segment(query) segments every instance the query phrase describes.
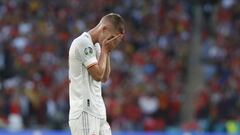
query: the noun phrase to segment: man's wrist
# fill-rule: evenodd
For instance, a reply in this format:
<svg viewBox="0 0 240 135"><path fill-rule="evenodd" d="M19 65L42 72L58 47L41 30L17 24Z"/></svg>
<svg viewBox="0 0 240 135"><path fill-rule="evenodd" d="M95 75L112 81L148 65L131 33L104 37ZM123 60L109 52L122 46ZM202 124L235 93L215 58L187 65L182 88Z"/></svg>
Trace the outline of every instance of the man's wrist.
<svg viewBox="0 0 240 135"><path fill-rule="evenodd" d="M102 48L102 52L108 54L109 54L110 51L104 48Z"/></svg>

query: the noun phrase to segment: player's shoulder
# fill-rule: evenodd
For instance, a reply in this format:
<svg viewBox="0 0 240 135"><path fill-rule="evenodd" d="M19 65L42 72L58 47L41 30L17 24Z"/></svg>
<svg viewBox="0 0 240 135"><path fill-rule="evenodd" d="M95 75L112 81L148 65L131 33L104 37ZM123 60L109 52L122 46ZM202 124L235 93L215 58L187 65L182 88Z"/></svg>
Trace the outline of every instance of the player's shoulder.
<svg viewBox="0 0 240 135"><path fill-rule="evenodd" d="M88 45L91 44L92 40L91 42L91 37L90 36L87 32L83 32L82 34L73 40L73 42L77 43L78 44Z"/></svg>

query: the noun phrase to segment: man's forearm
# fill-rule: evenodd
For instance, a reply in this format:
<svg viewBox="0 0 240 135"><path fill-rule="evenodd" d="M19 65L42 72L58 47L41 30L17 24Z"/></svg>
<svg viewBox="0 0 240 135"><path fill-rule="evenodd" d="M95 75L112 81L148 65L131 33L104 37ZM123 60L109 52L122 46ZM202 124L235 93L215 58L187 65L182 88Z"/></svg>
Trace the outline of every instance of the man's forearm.
<svg viewBox="0 0 240 135"><path fill-rule="evenodd" d="M102 81L103 79L106 68L107 63L108 59L108 52L102 51L99 58L98 64L91 66L93 67L88 68L88 72L90 73L94 80L98 81Z"/></svg>
<svg viewBox="0 0 240 135"><path fill-rule="evenodd" d="M98 65L99 65L99 67L101 70L102 76L104 76L107 66L109 54L108 52L101 52Z"/></svg>
<svg viewBox="0 0 240 135"><path fill-rule="evenodd" d="M102 81L102 82L106 82L108 79L110 75L111 69L110 56L109 54L108 56L106 66L106 67Z"/></svg>

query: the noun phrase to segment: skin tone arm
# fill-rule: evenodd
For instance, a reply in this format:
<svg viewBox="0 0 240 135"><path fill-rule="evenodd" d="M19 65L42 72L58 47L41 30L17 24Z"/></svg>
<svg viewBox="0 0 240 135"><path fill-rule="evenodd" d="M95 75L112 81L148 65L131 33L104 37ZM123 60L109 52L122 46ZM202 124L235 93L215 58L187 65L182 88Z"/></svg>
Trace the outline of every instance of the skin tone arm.
<svg viewBox="0 0 240 135"><path fill-rule="evenodd" d="M109 54L107 50L105 49L103 49L100 55L100 57L98 63L97 63L94 65L88 68L88 71L93 78L93 79L97 81L101 81L103 77L104 73L104 72L106 69L107 58Z"/></svg>
<svg viewBox="0 0 240 135"><path fill-rule="evenodd" d="M106 82L108 79L110 75L111 70L110 57L110 53L107 59L107 62L106 69L104 73L104 75L102 81L102 82Z"/></svg>
<svg viewBox="0 0 240 135"><path fill-rule="evenodd" d="M102 78L101 82L105 83L109 78L111 70L110 56L110 54L109 54L107 62L106 69L104 73L103 80ZM119 38L118 38L116 43L115 44L117 45L121 42L122 38L123 37Z"/></svg>
<svg viewBox="0 0 240 135"><path fill-rule="evenodd" d="M110 39L105 39L103 42L102 49L99 59L98 63L97 63L92 66L88 68L88 71L93 78L94 80L98 81L102 81L107 67L107 63L110 51L114 48L116 47L116 42L119 41L120 38L122 38L122 35L120 34Z"/></svg>

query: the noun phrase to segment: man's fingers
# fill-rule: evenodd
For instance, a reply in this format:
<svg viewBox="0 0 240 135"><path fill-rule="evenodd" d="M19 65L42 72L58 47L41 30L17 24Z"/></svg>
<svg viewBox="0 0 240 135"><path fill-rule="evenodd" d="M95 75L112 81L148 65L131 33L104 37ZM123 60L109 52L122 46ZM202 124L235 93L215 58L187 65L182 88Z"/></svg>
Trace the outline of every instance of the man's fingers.
<svg viewBox="0 0 240 135"><path fill-rule="evenodd" d="M110 35L104 39L103 42L103 43L108 42L109 38L110 40L112 35Z"/></svg>
<svg viewBox="0 0 240 135"><path fill-rule="evenodd" d="M118 40L120 43L123 39L123 35L121 35Z"/></svg>
<svg viewBox="0 0 240 135"><path fill-rule="evenodd" d="M111 42L121 37L122 35L123 34L118 34L118 35L108 40L107 42Z"/></svg>

